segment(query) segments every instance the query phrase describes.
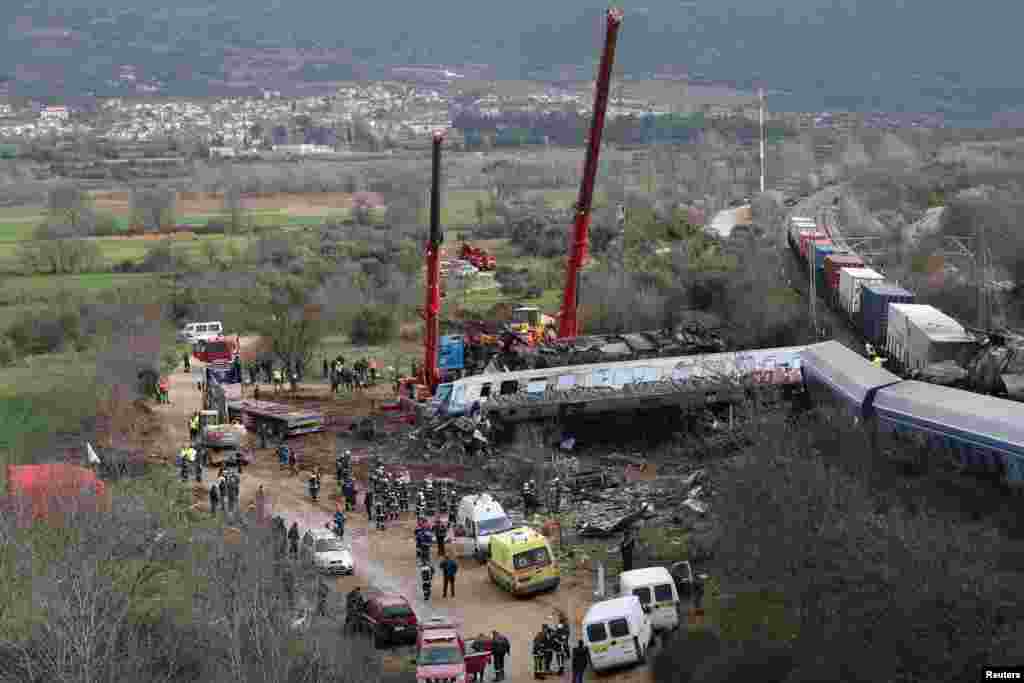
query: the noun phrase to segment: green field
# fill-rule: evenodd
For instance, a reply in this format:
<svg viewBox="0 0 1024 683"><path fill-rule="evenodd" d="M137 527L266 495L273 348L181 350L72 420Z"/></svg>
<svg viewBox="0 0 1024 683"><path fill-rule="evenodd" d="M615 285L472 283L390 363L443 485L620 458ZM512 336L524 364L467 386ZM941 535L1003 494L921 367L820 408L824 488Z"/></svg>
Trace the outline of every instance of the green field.
<svg viewBox="0 0 1024 683"><path fill-rule="evenodd" d="M156 274L112 273L90 273L92 274L48 276L39 275L6 279L0 292L0 304L7 303L17 304L26 301L49 301L62 292L71 292L87 294L94 294L118 288L142 288L156 279Z"/></svg>
<svg viewBox="0 0 1024 683"><path fill-rule="evenodd" d="M22 241L31 240L38 225L40 217L38 217L34 220L26 218L24 221L4 221L0 222L0 243L14 243Z"/></svg>

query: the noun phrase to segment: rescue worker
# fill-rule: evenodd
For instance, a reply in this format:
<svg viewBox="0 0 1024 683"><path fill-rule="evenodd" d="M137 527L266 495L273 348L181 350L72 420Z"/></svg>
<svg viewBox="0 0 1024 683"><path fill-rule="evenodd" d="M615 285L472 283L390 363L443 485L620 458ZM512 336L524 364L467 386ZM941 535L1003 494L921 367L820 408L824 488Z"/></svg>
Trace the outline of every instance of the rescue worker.
<svg viewBox="0 0 1024 683"><path fill-rule="evenodd" d="M510 652L510 642L504 635L495 630L492 633L492 655L494 663L495 673L495 681L502 681L504 678L504 662L505 658Z"/></svg>
<svg viewBox="0 0 1024 683"><path fill-rule="evenodd" d="M209 492L209 496L211 508L211 514L216 515L220 503L219 489L216 482L211 485Z"/></svg>
<svg viewBox="0 0 1024 683"><path fill-rule="evenodd" d="M423 491L419 491L417 496L416 509L416 513L417 519L425 521L426 517L426 500Z"/></svg>
<svg viewBox="0 0 1024 683"><path fill-rule="evenodd" d="M230 511L237 514L240 489L240 480L237 473L232 473L227 480L228 500Z"/></svg>
<svg viewBox="0 0 1024 683"><path fill-rule="evenodd" d="M458 563L453 559L445 555L443 560L439 563L443 576L443 597L448 597L449 586L451 590L451 596L455 598L455 579L458 569Z"/></svg>
<svg viewBox="0 0 1024 683"><path fill-rule="evenodd" d="M431 479L427 479L425 483L424 495L425 503L425 514L429 517L434 515L434 511L435 505L433 483Z"/></svg>
<svg viewBox="0 0 1024 683"><path fill-rule="evenodd" d="M345 502L345 510L350 512L354 510L356 498L355 482L349 477L345 479L342 487L342 491Z"/></svg>
<svg viewBox="0 0 1024 683"><path fill-rule="evenodd" d="M432 582L434 574L434 570L432 566L429 562L424 562L419 565L419 569L421 584L425 601L429 601L432 590Z"/></svg>
<svg viewBox="0 0 1024 683"><path fill-rule="evenodd" d="M195 470L195 483L201 483L203 478L203 458L199 458L194 462Z"/></svg>
<svg viewBox="0 0 1024 683"><path fill-rule="evenodd" d="M344 538L345 525L346 519L344 514L339 507L334 514L334 531L340 538Z"/></svg>
<svg viewBox="0 0 1024 683"><path fill-rule="evenodd" d="M313 502L317 502L320 485L317 473L314 472L310 474L308 485L311 499Z"/></svg>
<svg viewBox="0 0 1024 683"><path fill-rule="evenodd" d="M635 545L635 539L633 534L632 527L627 527L623 540L620 546L620 550L622 555L623 567L623 572L633 570L633 552Z"/></svg>
<svg viewBox="0 0 1024 683"><path fill-rule="evenodd" d="M326 616L327 603L329 595L329 589L326 583L322 578L318 579L317 596L317 614L322 617Z"/></svg>
<svg viewBox="0 0 1024 683"><path fill-rule="evenodd" d="M275 368L272 372L272 380L274 388L275 393L279 393L283 385L284 379L283 373L281 369Z"/></svg>
<svg viewBox="0 0 1024 683"><path fill-rule="evenodd" d="M195 412L190 419L189 429L190 431L190 440L194 442L199 434L199 423L200 421L198 412Z"/></svg>
<svg viewBox="0 0 1024 683"><path fill-rule="evenodd" d="M572 665L573 683L583 683L584 675L589 662L589 651L585 646L582 639L579 639L577 645L572 652Z"/></svg>
<svg viewBox="0 0 1024 683"><path fill-rule="evenodd" d="M453 486L449 491L449 513L448 526L452 527L455 523L457 508L457 493Z"/></svg>
<svg viewBox="0 0 1024 683"><path fill-rule="evenodd" d="M445 540L447 532L445 525L441 522L440 518L436 518L432 530L436 540L439 556L445 556Z"/></svg>
<svg viewBox="0 0 1024 683"><path fill-rule="evenodd" d="M544 645L543 656L544 672L552 672L552 661L556 651L557 647L554 631L547 623L542 626L542 634Z"/></svg>
<svg viewBox="0 0 1024 683"><path fill-rule="evenodd" d="M384 502L381 498L381 496L376 496L374 502L374 517L376 521L376 529L382 531L385 529L385 519Z"/></svg>
<svg viewBox="0 0 1024 683"><path fill-rule="evenodd" d="M297 523L293 523L288 533L289 549L290 554L293 559L297 558L298 554L299 532Z"/></svg>
<svg viewBox="0 0 1024 683"><path fill-rule="evenodd" d="M217 484L219 492L219 496L220 500L224 502L226 508L227 492L227 485L223 471L224 470L220 470L218 477Z"/></svg>
<svg viewBox="0 0 1024 683"><path fill-rule="evenodd" d="M551 483L549 495L549 499L551 508L550 512L554 514L559 514L560 510L561 490L560 478L554 477Z"/></svg>
<svg viewBox="0 0 1024 683"><path fill-rule="evenodd" d="M545 660L547 648L547 643L545 631L543 630L536 634L532 644L532 652L534 660L534 669L535 677L539 678L543 674L548 672L545 666Z"/></svg>
<svg viewBox="0 0 1024 683"><path fill-rule="evenodd" d="M567 662L570 655L569 642L569 626L565 621L561 621L555 628L553 633L556 646L555 651L560 675L564 674Z"/></svg>
<svg viewBox="0 0 1024 683"><path fill-rule="evenodd" d="M263 524L266 518L266 497L262 483L258 489L256 496L256 508L258 523Z"/></svg>
<svg viewBox="0 0 1024 683"><path fill-rule="evenodd" d="M374 494L372 488L368 488L364 496L364 502L368 521L372 521L373 517L373 498Z"/></svg>
<svg viewBox="0 0 1024 683"><path fill-rule="evenodd" d="M188 448L184 446L179 453L180 474L182 482L188 480L188 460L187 456Z"/></svg>
<svg viewBox="0 0 1024 683"><path fill-rule="evenodd" d="M345 623L347 627L352 628L358 624L358 619L363 610L364 604L364 599L359 586L356 586L353 590L348 593L346 597L346 616Z"/></svg>
<svg viewBox="0 0 1024 683"><path fill-rule="evenodd" d="M420 562L430 562L430 550L431 542L430 533L425 524L416 526L415 535L416 552Z"/></svg>

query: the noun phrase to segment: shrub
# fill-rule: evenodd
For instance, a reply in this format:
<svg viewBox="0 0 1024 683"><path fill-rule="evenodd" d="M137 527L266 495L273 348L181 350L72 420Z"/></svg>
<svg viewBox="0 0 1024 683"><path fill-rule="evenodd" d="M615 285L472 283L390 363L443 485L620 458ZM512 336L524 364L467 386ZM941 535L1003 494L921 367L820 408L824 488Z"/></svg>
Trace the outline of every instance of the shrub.
<svg viewBox="0 0 1024 683"><path fill-rule="evenodd" d="M125 232L120 227L115 217L108 214L97 214L94 232L97 237L115 236Z"/></svg>
<svg viewBox="0 0 1024 683"><path fill-rule="evenodd" d="M350 337L353 343L361 345L383 345L393 340L398 332L398 323L392 312L375 307L365 306L353 318L350 328Z"/></svg>
<svg viewBox="0 0 1024 683"><path fill-rule="evenodd" d="M62 349L77 346L81 340L81 320L78 313L69 311L56 314L45 311L25 314L8 328L6 335L10 343L20 355L34 355L57 352Z"/></svg>
<svg viewBox="0 0 1024 683"><path fill-rule="evenodd" d="M0 337L0 367L5 367L10 365L16 360L17 356L16 348L11 340L7 337Z"/></svg>

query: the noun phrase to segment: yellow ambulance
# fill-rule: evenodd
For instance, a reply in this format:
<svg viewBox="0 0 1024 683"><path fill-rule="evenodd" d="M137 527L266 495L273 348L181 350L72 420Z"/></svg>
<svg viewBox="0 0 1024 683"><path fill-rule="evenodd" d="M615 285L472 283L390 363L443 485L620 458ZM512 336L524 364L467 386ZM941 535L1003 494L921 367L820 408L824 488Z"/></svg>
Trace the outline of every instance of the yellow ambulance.
<svg viewBox="0 0 1024 683"><path fill-rule="evenodd" d="M489 575L495 584L515 595L524 595L556 589L560 581L560 570L548 539L533 528L520 527L515 529L492 536L490 540L490 554L488 562Z"/></svg>

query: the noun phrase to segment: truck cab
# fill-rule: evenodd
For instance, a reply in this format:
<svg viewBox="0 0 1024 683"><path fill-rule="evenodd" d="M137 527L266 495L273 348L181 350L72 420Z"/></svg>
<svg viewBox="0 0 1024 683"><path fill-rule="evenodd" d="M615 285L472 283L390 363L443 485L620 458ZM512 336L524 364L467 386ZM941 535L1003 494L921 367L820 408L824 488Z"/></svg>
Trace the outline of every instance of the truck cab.
<svg viewBox="0 0 1024 683"><path fill-rule="evenodd" d="M207 448L216 449L236 449L240 447L246 429L240 424L223 424L220 415L217 410L202 410L199 414L199 432L201 445Z"/></svg>
<svg viewBox="0 0 1024 683"><path fill-rule="evenodd" d="M466 649L464 641L455 626L443 618L437 617L424 622L420 626L417 638L416 657L416 678L418 683L424 683L428 681L445 680L463 683L466 679Z"/></svg>

